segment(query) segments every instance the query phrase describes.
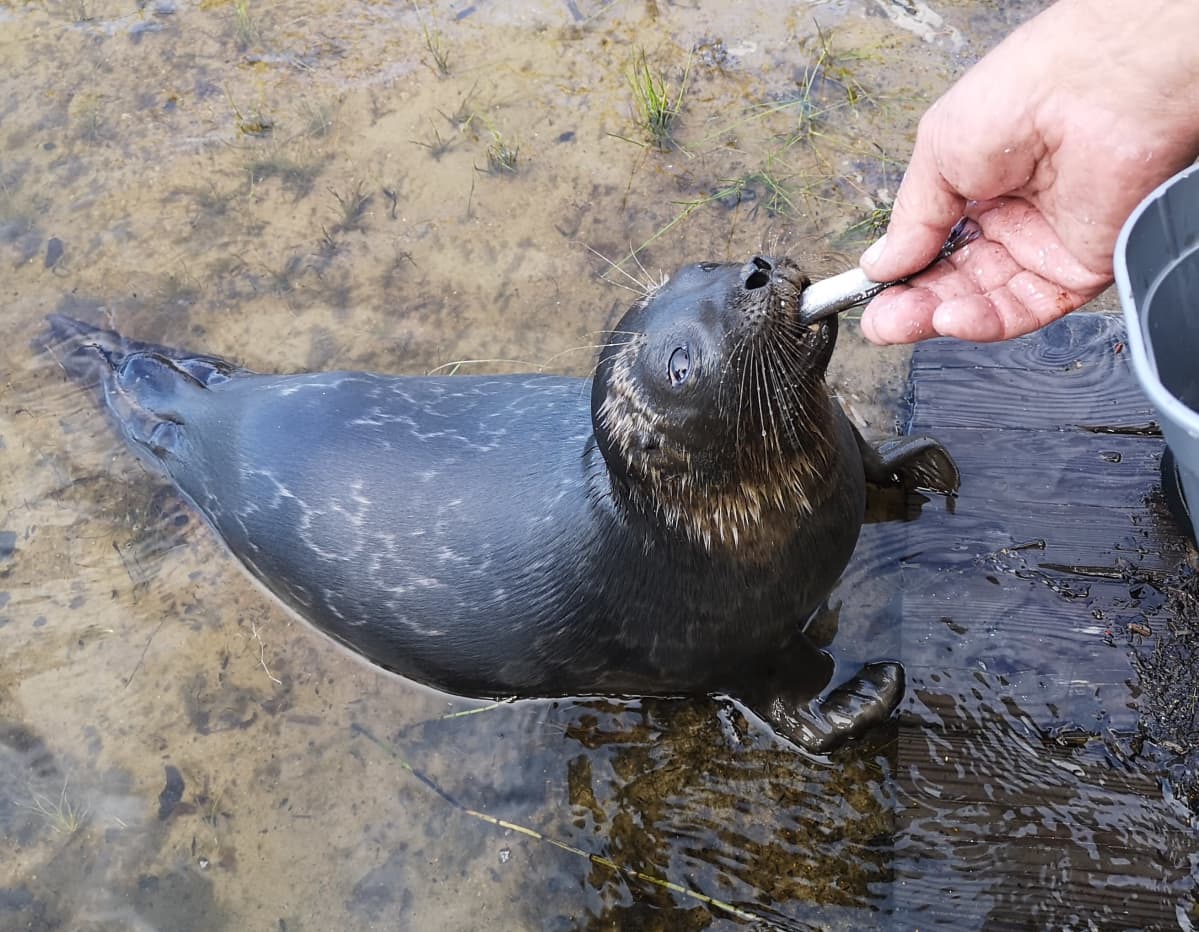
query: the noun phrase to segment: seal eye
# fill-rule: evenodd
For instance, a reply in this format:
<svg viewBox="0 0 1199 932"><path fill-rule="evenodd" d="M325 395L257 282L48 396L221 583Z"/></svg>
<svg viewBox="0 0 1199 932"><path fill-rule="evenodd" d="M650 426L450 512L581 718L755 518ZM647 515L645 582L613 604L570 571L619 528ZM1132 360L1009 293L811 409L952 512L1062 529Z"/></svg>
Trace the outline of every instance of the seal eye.
<svg viewBox="0 0 1199 932"><path fill-rule="evenodd" d="M690 355L688 347L684 345L674 349L669 359L668 366L669 377L672 385L677 386L686 381L690 372Z"/></svg>

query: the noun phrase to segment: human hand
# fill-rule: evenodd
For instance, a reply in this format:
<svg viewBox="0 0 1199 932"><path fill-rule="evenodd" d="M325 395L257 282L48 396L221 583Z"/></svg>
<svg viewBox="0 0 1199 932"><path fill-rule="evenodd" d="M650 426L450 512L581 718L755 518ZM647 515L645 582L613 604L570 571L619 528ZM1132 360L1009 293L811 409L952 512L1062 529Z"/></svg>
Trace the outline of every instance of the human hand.
<svg viewBox="0 0 1199 932"><path fill-rule="evenodd" d="M922 118L910 166L899 190L883 248L867 250L860 265L873 280L888 281L914 273L934 258L953 223L965 214L979 222L981 237L928 271L881 293L865 310L861 332L875 343L907 343L938 335L990 342L1028 333L1087 303L1111 283L1114 246L1123 222L1143 197L1199 154L1199 3L1063 0L1015 31L955 84Z"/></svg>

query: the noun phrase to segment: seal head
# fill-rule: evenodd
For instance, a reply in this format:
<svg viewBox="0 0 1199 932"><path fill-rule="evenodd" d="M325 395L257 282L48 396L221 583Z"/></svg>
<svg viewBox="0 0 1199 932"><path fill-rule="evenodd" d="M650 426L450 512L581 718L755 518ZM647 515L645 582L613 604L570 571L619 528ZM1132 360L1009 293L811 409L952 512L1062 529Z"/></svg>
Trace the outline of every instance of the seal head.
<svg viewBox="0 0 1199 932"><path fill-rule="evenodd" d="M616 483L631 505L708 548L761 552L780 538L780 522L793 526L796 515L808 514L831 493L826 478L838 444L836 419L823 382L836 337L835 318L804 326L799 320L799 301L808 280L791 259L756 256L745 264L705 263L687 266L629 310L600 357L593 384L592 407L596 439Z"/></svg>

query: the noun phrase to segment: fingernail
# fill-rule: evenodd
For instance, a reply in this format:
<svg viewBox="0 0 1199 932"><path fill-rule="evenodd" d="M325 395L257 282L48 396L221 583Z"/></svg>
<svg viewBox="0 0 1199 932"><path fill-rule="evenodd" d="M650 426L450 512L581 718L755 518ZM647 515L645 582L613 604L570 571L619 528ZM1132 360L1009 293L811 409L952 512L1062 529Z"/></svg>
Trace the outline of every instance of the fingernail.
<svg viewBox="0 0 1199 932"><path fill-rule="evenodd" d="M885 234L867 249L863 254L861 260L863 263L872 264L882 257L886 247L886 234Z"/></svg>

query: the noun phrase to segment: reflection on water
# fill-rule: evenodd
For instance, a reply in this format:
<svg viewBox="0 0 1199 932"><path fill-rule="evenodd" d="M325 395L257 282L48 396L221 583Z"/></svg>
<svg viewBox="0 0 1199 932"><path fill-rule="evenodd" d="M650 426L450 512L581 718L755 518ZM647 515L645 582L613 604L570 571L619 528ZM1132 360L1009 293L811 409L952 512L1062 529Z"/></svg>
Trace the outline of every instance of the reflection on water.
<svg viewBox="0 0 1199 932"><path fill-rule="evenodd" d="M29 345L56 308L153 340L221 353L264 371L340 366L418 372L471 360L459 372L537 367L586 374L600 335L632 298L606 263L646 244L625 270L641 281L686 260L735 258L782 243L819 272L837 271L868 235L870 218L894 191L916 116L953 73L1033 5L815 4L498 3L363 4L69 0L0 10L0 264L5 270L0 509L0 927L44 929L726 928L756 917L787 928L1116 926L1130 901L1146 923L1184 923L1193 885L1189 815L1123 745L1132 674L1111 659L1091 692L1049 691L1024 670L997 670L995 639L964 650L961 629L904 615L900 566L913 524L872 524L825 622L841 678L876 656L920 650L902 720L828 761L811 761L778 743L733 705L717 702L528 701L446 718L481 705L445 698L369 668L288 616L245 579L193 514L123 449L91 403ZM851 411L877 435L891 430L904 354L864 348L849 326L833 364ZM673 151L644 147L626 77L639 48L683 101ZM992 788L994 805L959 805L954 783ZM979 556L960 540L943 543L947 573ZM1043 670L1075 670L1065 642L1046 651ZM1109 715L1072 744L1055 726ZM993 666L963 673L971 648ZM957 650L949 670L925 660Z"/></svg>
<svg viewBox="0 0 1199 932"><path fill-rule="evenodd" d="M922 723L919 732L900 742L899 764L906 786L899 795L902 847L895 874L906 894L897 911L900 927L1002 927L1073 928L1091 922L1101 927L1172 928L1194 900L1194 834L1191 814L1184 806L1163 804L1160 780L1123 760L1101 740L1085 741L1075 733L1048 735L1038 727L1033 695L996 677L979 674L962 683L944 675L932 676L916 688L911 715ZM977 789L981 785L987 801L980 803Z"/></svg>

